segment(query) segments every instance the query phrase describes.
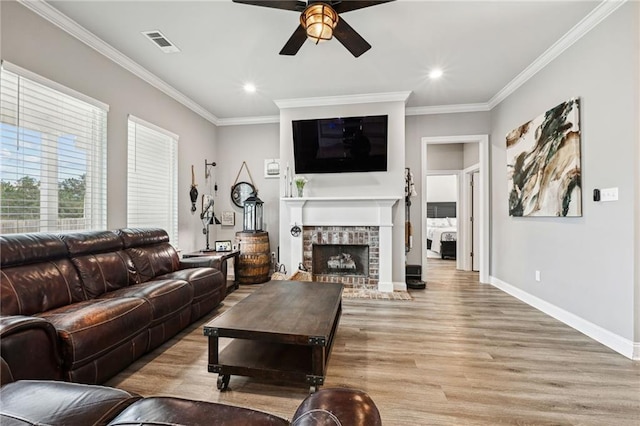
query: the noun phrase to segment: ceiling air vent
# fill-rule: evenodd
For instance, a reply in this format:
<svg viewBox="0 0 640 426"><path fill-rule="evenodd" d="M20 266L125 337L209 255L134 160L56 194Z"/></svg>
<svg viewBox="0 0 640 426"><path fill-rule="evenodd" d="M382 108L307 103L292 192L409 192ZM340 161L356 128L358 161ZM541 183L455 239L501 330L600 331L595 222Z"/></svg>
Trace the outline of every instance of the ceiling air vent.
<svg viewBox="0 0 640 426"><path fill-rule="evenodd" d="M180 52L180 49L168 40L160 31L157 30L145 31L141 33L146 36L150 41L164 52L167 53L173 53Z"/></svg>

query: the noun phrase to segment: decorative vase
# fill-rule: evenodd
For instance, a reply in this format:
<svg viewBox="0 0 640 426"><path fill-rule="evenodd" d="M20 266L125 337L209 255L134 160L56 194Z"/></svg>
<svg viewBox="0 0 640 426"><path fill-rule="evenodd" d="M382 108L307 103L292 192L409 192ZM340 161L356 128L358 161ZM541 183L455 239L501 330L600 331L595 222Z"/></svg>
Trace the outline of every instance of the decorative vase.
<svg viewBox="0 0 640 426"><path fill-rule="evenodd" d="M301 198L304 196L304 186L297 186L297 196Z"/></svg>

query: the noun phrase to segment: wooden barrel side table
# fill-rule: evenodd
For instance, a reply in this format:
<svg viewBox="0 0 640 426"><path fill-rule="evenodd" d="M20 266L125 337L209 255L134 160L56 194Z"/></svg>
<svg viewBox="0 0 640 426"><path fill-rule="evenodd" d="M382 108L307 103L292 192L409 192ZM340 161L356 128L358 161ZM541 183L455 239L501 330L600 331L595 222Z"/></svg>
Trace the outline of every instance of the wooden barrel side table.
<svg viewBox="0 0 640 426"><path fill-rule="evenodd" d="M262 231L254 232L246 231L236 232L236 245L238 246L240 253L238 261L238 265L235 272L238 276L238 280L240 284L256 284L263 283L269 280L270 264L271 261L269 239L268 232Z"/></svg>

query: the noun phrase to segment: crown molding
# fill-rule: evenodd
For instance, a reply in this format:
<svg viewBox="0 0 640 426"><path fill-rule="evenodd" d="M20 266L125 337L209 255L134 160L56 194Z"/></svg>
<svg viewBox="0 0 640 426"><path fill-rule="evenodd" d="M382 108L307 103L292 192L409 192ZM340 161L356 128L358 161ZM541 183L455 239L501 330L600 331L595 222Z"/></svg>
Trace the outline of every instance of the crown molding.
<svg viewBox="0 0 640 426"><path fill-rule="evenodd" d="M399 101L406 102L411 92L394 92L366 94L306 98L275 100L276 105L281 109L292 108L308 107L331 106L353 104L391 102L397 102Z"/></svg>
<svg viewBox="0 0 640 426"><path fill-rule="evenodd" d="M249 125L264 124L271 124L280 122L280 115L274 116L263 116L243 117L221 118L218 119L218 123L215 123L219 126Z"/></svg>
<svg viewBox="0 0 640 426"><path fill-rule="evenodd" d="M405 116L428 115L439 114L456 113L479 112L487 112L491 109L487 103L476 103L474 104L441 105L418 107L407 107L405 110Z"/></svg>
<svg viewBox="0 0 640 426"><path fill-rule="evenodd" d="M624 4L628 0L605 0L597 6L586 16L563 36L544 52L526 68L488 101L489 109L492 109L499 104L540 71L605 19L612 13Z"/></svg>
<svg viewBox="0 0 640 426"><path fill-rule="evenodd" d="M159 90L210 122L216 125L220 119L176 89L83 27L79 24L50 5L43 0L17 0L19 3L90 47Z"/></svg>
<svg viewBox="0 0 640 426"><path fill-rule="evenodd" d="M279 123L279 116L219 118L185 95L56 9L43 0L17 0L19 3L82 42L191 110L213 124L219 126ZM405 116L490 111L581 38L626 2L628 0L604 0L584 18L497 93L487 103L410 107L405 109ZM292 108L345 105L350 104L407 101L411 91L395 92L278 100L274 101L280 109Z"/></svg>

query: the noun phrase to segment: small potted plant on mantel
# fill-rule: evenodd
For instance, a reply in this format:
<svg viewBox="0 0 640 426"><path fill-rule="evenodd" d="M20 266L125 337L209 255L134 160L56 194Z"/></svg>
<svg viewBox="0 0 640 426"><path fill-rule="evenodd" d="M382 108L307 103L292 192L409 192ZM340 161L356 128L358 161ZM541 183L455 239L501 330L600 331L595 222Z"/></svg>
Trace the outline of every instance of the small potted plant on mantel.
<svg viewBox="0 0 640 426"><path fill-rule="evenodd" d="M297 196L299 197L303 197L304 195L304 187L308 180L306 177L302 176L297 176L294 178L294 182L296 186L297 190Z"/></svg>

